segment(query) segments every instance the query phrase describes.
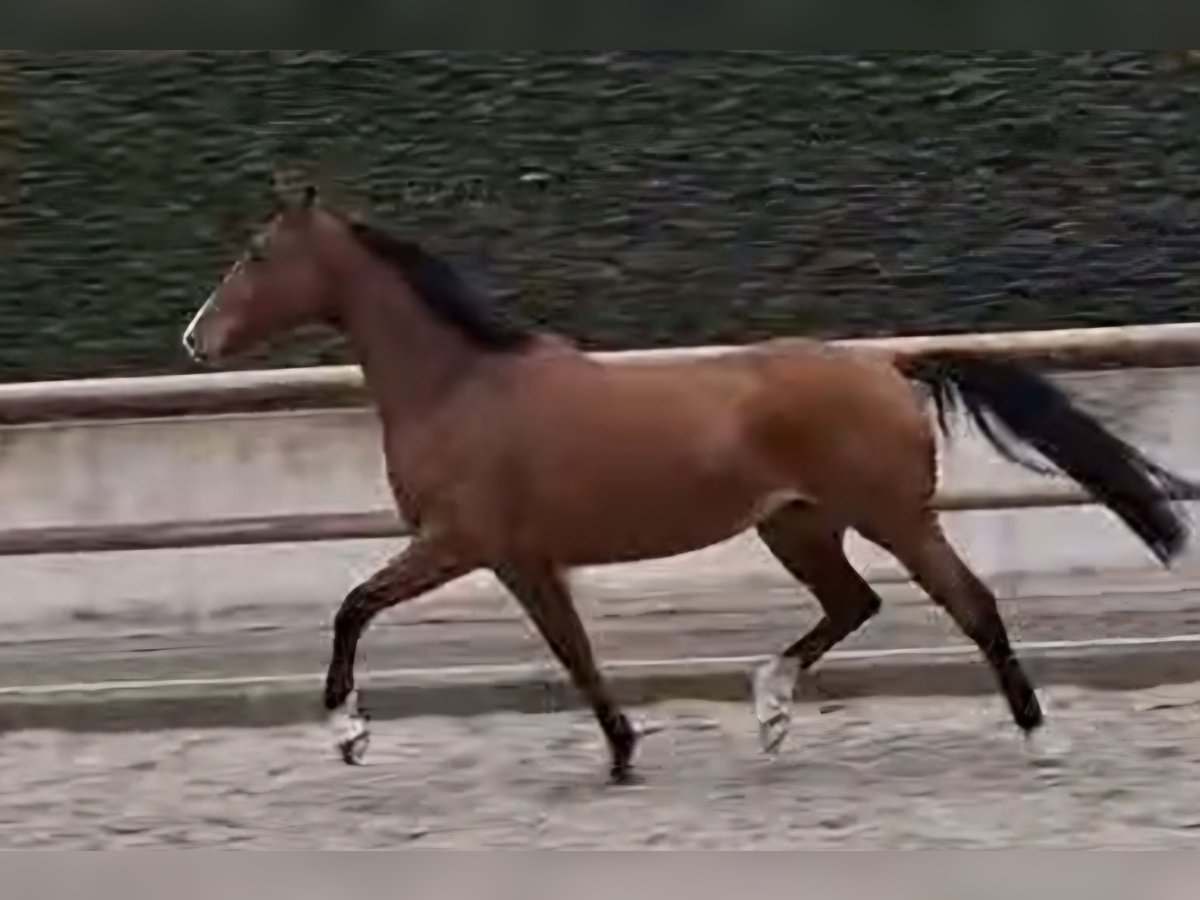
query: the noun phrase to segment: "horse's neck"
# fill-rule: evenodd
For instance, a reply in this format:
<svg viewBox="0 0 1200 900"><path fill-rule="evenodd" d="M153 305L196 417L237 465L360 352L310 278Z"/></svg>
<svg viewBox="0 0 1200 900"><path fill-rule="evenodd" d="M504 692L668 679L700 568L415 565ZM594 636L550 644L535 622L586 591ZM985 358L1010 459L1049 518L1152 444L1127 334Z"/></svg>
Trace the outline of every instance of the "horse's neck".
<svg viewBox="0 0 1200 900"><path fill-rule="evenodd" d="M390 426L416 425L459 380L468 376L480 352L455 331L434 317L406 287L386 278L369 283L356 293L344 314L344 331L353 347L367 386L385 423Z"/></svg>

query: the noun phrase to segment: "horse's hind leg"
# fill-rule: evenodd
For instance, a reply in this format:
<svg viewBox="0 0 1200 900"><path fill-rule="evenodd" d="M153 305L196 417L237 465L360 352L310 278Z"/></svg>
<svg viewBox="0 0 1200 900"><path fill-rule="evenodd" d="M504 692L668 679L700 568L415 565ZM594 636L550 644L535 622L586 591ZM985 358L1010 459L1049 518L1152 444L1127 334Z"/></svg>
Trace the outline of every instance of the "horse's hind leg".
<svg viewBox="0 0 1200 900"><path fill-rule="evenodd" d="M1035 692L1013 651L993 593L972 571L948 542L932 510L925 509L913 522L891 522L884 533L877 532L866 535L895 555L932 599L947 611L959 627L980 649L993 670L1016 723L1027 734L1042 724L1043 713Z"/></svg>
<svg viewBox="0 0 1200 900"><path fill-rule="evenodd" d="M844 529L829 522L819 508L801 503L794 503L780 509L759 524L757 532L769 550L797 580L808 586L822 607L824 615L812 629L758 669L754 679L755 711L760 724L760 737L764 751L773 752L785 738L790 722L791 703L800 673L815 664L825 653L860 627L879 611L881 603L878 596L849 562L844 553Z"/></svg>

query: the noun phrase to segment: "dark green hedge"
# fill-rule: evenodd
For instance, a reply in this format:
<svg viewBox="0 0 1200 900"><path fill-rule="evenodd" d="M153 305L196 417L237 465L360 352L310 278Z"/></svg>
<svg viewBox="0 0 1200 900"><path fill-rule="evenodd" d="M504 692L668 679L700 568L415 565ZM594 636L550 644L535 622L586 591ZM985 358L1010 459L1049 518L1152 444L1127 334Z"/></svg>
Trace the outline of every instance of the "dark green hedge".
<svg viewBox="0 0 1200 900"><path fill-rule="evenodd" d="M0 60L0 165L4 165L0 273L0 380L182 370L177 333L266 204L270 173L281 163L319 167L358 200L460 262L468 273L528 317L596 348L745 340L773 333L855 334L1183 320L1200 313L1200 78L1166 70L1146 53L1011 53L868 56L773 53L616 53L588 56L527 52L128 51L93 55L8 52ZM336 341L287 345L252 363L301 364L345 358Z"/></svg>

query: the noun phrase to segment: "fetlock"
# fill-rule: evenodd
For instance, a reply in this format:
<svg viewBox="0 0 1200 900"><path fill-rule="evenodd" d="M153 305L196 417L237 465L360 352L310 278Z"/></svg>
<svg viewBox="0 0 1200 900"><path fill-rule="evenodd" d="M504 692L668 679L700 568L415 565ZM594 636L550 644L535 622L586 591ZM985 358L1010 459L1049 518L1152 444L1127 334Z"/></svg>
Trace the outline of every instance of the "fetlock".
<svg viewBox="0 0 1200 900"><path fill-rule="evenodd" d="M638 742L639 734L623 713L616 713L606 725L605 729L612 757L612 774L615 780L622 780L629 774L632 758Z"/></svg>

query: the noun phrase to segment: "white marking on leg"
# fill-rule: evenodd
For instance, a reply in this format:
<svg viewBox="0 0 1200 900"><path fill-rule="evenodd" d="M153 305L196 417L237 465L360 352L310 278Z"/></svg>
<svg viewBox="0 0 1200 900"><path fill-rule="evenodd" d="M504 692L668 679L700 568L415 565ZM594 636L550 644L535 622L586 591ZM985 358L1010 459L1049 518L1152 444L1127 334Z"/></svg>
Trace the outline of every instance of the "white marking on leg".
<svg viewBox="0 0 1200 900"><path fill-rule="evenodd" d="M782 743L790 728L792 702L797 681L800 671L799 661L792 657L775 656L756 669L753 682L755 714L760 726L760 742L764 753L774 753Z"/></svg>
<svg viewBox="0 0 1200 900"><path fill-rule="evenodd" d="M369 735L365 720L359 712L357 704L357 690L353 690L342 704L329 713L328 722L336 745L348 764L361 764L366 751Z"/></svg>
<svg viewBox="0 0 1200 900"><path fill-rule="evenodd" d="M1047 768L1054 767L1069 756L1072 748L1071 740L1049 713L1050 707L1045 692L1035 691L1044 716L1043 724L1033 731L1024 735L1023 746L1027 757L1035 766Z"/></svg>
<svg viewBox="0 0 1200 900"><path fill-rule="evenodd" d="M1049 698L1043 690L1034 688L1033 692L1043 715L1043 721L1049 718L1051 707Z"/></svg>

